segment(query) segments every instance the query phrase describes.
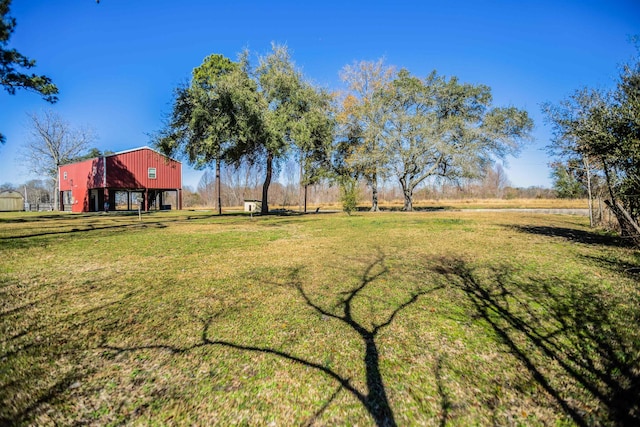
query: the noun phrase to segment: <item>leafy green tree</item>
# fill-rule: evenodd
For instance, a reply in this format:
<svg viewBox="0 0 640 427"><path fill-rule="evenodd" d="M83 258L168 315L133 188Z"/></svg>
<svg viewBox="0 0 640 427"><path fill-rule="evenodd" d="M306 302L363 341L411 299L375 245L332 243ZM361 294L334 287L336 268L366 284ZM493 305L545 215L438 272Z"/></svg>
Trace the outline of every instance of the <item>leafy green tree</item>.
<svg viewBox="0 0 640 427"><path fill-rule="evenodd" d="M259 110L255 105L260 102L255 84L249 77L240 63L234 62L221 55L215 54L207 57L200 66L193 70L190 84L179 87L175 90L175 99L170 117L164 129L155 136L155 145L164 153L170 155L185 153L189 162L197 168L204 168L215 163L216 177L218 185L218 209L221 214L220 175L220 165L222 161L237 162L249 151L245 146L260 137L251 133L261 134Z"/></svg>
<svg viewBox="0 0 640 427"><path fill-rule="evenodd" d="M265 125L267 131L262 145L266 154L266 173L262 195L262 213L268 213L268 189L271 182L274 161L282 159L294 148L300 152L303 169L303 183L313 183L319 176L320 166L328 164L329 154L328 150L333 136L333 123L329 113L330 96L309 83L295 66L286 47L274 44L271 53L261 58L258 66L255 71L260 93L266 105L263 116Z"/></svg>
<svg viewBox="0 0 640 427"><path fill-rule="evenodd" d="M203 167L215 161L219 183L219 162L225 161L237 164L242 160L252 163L261 160L265 162L265 177L262 194L262 214L268 213L268 193L274 171L274 163L284 158L293 147L297 147L311 158L313 153L325 146L331 127L327 112L323 107L327 98L305 81L292 62L286 47L273 45L271 53L261 58L257 67L252 67L248 59L248 52L243 53L237 63L219 55L211 55L194 71L191 84L177 89L172 114L166 127L155 138L156 145L165 153L181 151L188 155L190 161L198 167Z"/></svg>
<svg viewBox="0 0 640 427"><path fill-rule="evenodd" d="M375 62L367 61L361 61L344 67L340 75L342 80L346 83L349 91L343 100L341 109L337 117L340 128L340 139L336 148L337 171L341 174L363 176L372 191L372 202L371 211L378 211L378 181L387 175L387 152L384 137L386 125L389 123L387 118L388 108L387 100L382 95L388 90L395 73L394 68L385 64L383 58Z"/></svg>
<svg viewBox="0 0 640 427"><path fill-rule="evenodd" d="M553 187L556 193L559 198L579 198L585 196L585 188L580 180L576 170L569 165L566 165L555 161L552 165L552 170L551 175L553 182Z"/></svg>
<svg viewBox="0 0 640 427"><path fill-rule="evenodd" d="M640 62L636 62L624 67L614 91L606 92L586 88L576 91L573 95L556 105L546 104L542 108L553 128L553 137L547 150L558 158L582 163L587 171L594 169L604 177L609 199L604 201L610 206L617 218L623 235L634 237L640 242L640 228L637 223L640 216L640 198L637 193L640 186Z"/></svg>
<svg viewBox="0 0 640 427"><path fill-rule="evenodd" d="M306 102L305 111L294 125L294 135L295 149L298 153L300 160L301 184L304 190L304 212L307 212L307 199L308 187L317 183L330 175L332 169L331 164L332 144L336 127L334 118L330 113L332 96L325 91L316 89L310 85L302 90L307 93L303 96Z"/></svg>
<svg viewBox="0 0 640 427"><path fill-rule="evenodd" d="M640 233L637 228L640 220L640 58L634 63L624 67L614 95L614 114L617 119L614 134L618 144L611 148L615 156L612 162L617 173L617 183L616 188L622 203L626 207L636 224L634 231L638 234L636 240L640 243Z"/></svg>
<svg viewBox="0 0 640 427"><path fill-rule="evenodd" d="M415 78L406 70L401 70L383 96L388 106L387 123L382 134L384 158L388 161L388 169L397 177L402 188L404 199L403 211L413 210L413 194L417 186L432 175L450 179L479 177L495 159L502 159L508 154L517 153L523 141L527 139L532 128L532 122L527 113L514 107L500 108L491 106L492 98L488 86L460 83L456 77L446 79L433 72L424 79Z"/></svg>
<svg viewBox="0 0 640 427"><path fill-rule="evenodd" d="M68 164L69 163L79 162L84 160L93 159L98 157L111 155L115 153L110 150L105 150L103 153L99 148L93 147L86 151L86 152L79 155L69 160Z"/></svg>
<svg viewBox="0 0 640 427"><path fill-rule="evenodd" d="M58 88L52 83L50 78L42 75L30 74L23 72L36 66L36 61L28 58L14 49L8 49L8 42L16 26L16 20L9 16L11 0L0 0L0 83L9 94L14 95L18 89L24 89L40 93L47 102L54 103L57 101ZM4 143L5 137L0 133L0 143Z"/></svg>
<svg viewBox="0 0 640 427"><path fill-rule="evenodd" d="M594 226L592 196L594 187L593 181L598 179L600 174L604 175L604 164L594 151L587 149L591 141L602 138L608 146L612 143L611 138L604 129L607 125L602 121L603 116L602 112L608 111L609 95L600 91L584 89L576 91L573 95L556 105L545 103L542 108L547 117L547 121L552 125L553 134L550 144L546 147L549 154L557 159L556 164L570 165L574 172L580 171L585 173L574 173L575 177L587 188L590 217L590 225ZM609 195L613 194L610 186L607 186ZM601 111L592 116L590 112ZM600 119L590 120L597 117Z"/></svg>
<svg viewBox="0 0 640 427"><path fill-rule="evenodd" d="M340 194L340 199L342 206L343 211L349 215L357 209L358 183L357 179L353 177L344 175L339 178Z"/></svg>

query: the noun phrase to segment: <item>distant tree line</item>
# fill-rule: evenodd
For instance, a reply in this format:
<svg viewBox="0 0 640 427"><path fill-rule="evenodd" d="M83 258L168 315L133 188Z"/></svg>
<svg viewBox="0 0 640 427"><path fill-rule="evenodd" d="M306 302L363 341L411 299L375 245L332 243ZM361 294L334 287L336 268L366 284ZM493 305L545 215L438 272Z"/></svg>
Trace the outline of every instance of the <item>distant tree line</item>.
<svg viewBox="0 0 640 427"><path fill-rule="evenodd" d="M465 199L549 199L556 198L556 191L549 188L537 187L519 188L511 185L499 163L478 178L453 181L433 179L423 183L415 192L414 197L416 207L426 201ZM245 199L259 199L261 194L261 184L262 174L259 164L251 167L245 164L237 168L231 165L223 165L221 179L222 207L240 207ZM300 185L298 175L283 173L280 179L272 184L270 198L272 208L283 209L304 209L304 187ZM188 207L204 207L217 208L217 193L218 189L215 172L211 170L205 170L197 186L183 188L183 206ZM308 187L307 201L312 208L322 207L333 209L340 208L341 196L341 188L332 179L324 178ZM392 180L384 180L379 183L378 194L380 209L398 208L403 206L404 196L400 187ZM359 206L372 198L372 190L364 180L356 181L356 200ZM289 159L283 167L289 170L296 168L295 162Z"/></svg>

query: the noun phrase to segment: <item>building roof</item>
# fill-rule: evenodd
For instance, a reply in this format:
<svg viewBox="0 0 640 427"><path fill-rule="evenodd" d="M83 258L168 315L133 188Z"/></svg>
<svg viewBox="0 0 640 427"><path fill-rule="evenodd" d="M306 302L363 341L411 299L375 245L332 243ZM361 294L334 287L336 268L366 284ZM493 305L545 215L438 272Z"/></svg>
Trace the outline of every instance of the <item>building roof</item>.
<svg viewBox="0 0 640 427"><path fill-rule="evenodd" d="M83 162L101 157L110 157L114 156L128 153L141 150L149 150L154 152L158 154L171 160L181 164L181 162L162 153L148 146L144 146L126 150L125 150L111 154L106 154L102 156L95 157L89 158L75 162L67 163L60 166L65 166L69 165Z"/></svg>
<svg viewBox="0 0 640 427"><path fill-rule="evenodd" d="M4 192L0 192L0 198L8 198L19 199L17 198L23 199L23 195L19 192L15 191L2 191Z"/></svg>
<svg viewBox="0 0 640 427"><path fill-rule="evenodd" d="M143 147L139 147L131 149L126 150L103 156L106 157L115 156L141 150L149 150L168 158L179 163L181 163L181 162L166 155L160 152L159 151L148 146L141 146Z"/></svg>

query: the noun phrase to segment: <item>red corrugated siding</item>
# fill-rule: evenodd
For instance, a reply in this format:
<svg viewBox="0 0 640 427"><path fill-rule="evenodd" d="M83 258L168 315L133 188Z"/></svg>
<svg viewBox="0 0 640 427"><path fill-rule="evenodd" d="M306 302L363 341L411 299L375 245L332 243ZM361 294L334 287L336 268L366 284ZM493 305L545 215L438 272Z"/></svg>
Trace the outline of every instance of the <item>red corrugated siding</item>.
<svg viewBox="0 0 640 427"><path fill-rule="evenodd" d="M72 191L73 203L71 207L73 212L86 212L90 210L90 190L98 188L133 190L149 189L154 190L174 190L181 189L181 164L148 148L143 148L109 156L96 158L85 161L62 166L59 170L60 178L60 191ZM156 168L156 179L148 179L148 168ZM104 181L105 177L105 165L106 167L106 186ZM64 176L65 171L67 175L66 180Z"/></svg>
<svg viewBox="0 0 640 427"><path fill-rule="evenodd" d="M72 207L72 212L83 212L88 211L89 196L88 195L88 189L102 187L102 177L103 171L102 162L102 158L95 158L85 161L61 166L59 170L60 176L60 191L72 191L73 202ZM67 176L64 177L65 171Z"/></svg>
<svg viewBox="0 0 640 427"><path fill-rule="evenodd" d="M150 149L141 149L106 157L107 179L107 187L112 188L137 189L147 188L150 189L177 189L181 188L181 164L174 160L168 158ZM149 179L148 174L148 168L156 168L156 179Z"/></svg>

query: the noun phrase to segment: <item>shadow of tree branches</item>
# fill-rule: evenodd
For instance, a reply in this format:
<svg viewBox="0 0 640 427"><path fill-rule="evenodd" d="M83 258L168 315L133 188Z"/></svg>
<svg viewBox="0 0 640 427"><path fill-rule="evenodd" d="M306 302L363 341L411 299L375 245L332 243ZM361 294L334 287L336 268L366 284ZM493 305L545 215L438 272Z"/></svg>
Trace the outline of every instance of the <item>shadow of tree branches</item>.
<svg viewBox="0 0 640 427"><path fill-rule="evenodd" d="M508 228L514 229L520 232L551 237L559 237L574 242L593 245L620 246L633 246L630 242L623 239L617 236L581 230L575 228L571 228L552 226L546 226L516 225L518 226L509 225Z"/></svg>
<svg viewBox="0 0 640 427"><path fill-rule="evenodd" d="M154 349L166 351L175 354L181 354L199 348L209 346L219 346L240 351L264 354L272 356L310 368L334 380L338 384L333 393L304 425L310 425L315 422L343 390L356 398L378 426L397 426L395 416L388 397L383 376L380 367L379 349L376 340L379 333L393 322L401 312L416 302L422 296L442 288L444 286L434 286L415 290L402 302L390 308L382 321L366 325L353 313L363 297L363 292L388 273L384 255L378 254L377 258L368 264L360 276L357 285L347 291L339 293L339 303L328 306L316 300L304 287L302 277L302 270L298 268L292 270L288 276L286 286L293 288L304 302L319 315L341 323L345 327L357 333L365 347L362 359L364 363L366 389L362 390L352 383L352 379L340 373L337 369L315 361L309 356L301 356L270 346L264 346L242 343L241 338L235 341L213 337L210 330L218 315L212 315L200 319L203 325L200 341L190 346L181 347L159 344L129 347L121 347L102 343L99 348L117 353Z"/></svg>
<svg viewBox="0 0 640 427"><path fill-rule="evenodd" d="M614 254L608 254L599 256L589 255L584 255L583 258L591 264L599 265L603 268L618 274L634 278L640 279L640 251L635 254L636 260L627 260L621 259Z"/></svg>
<svg viewBox="0 0 640 427"><path fill-rule="evenodd" d="M433 270L445 277L449 283L460 288L464 292L477 314L485 321L514 356L519 359L536 381L578 425L609 425L640 426L640 336L637 327L640 317L640 301L629 301L588 284L562 283L553 280L521 277L508 267L488 269L475 268L462 259L445 259Z"/></svg>
<svg viewBox="0 0 640 427"><path fill-rule="evenodd" d="M27 310L34 305L26 304L9 313L0 317L0 426L40 424L36 420L51 405L64 405L70 390L75 388L83 379L91 375L96 369L89 363L85 363L86 343L82 340L83 336L73 337L69 336L69 328L80 331L86 326L108 318L112 311L126 305L128 301L138 295L140 291L129 291L110 301L79 311L74 311L59 317L45 315L32 319L17 328L13 323L17 311ZM41 304L43 300L39 300L36 304Z"/></svg>

